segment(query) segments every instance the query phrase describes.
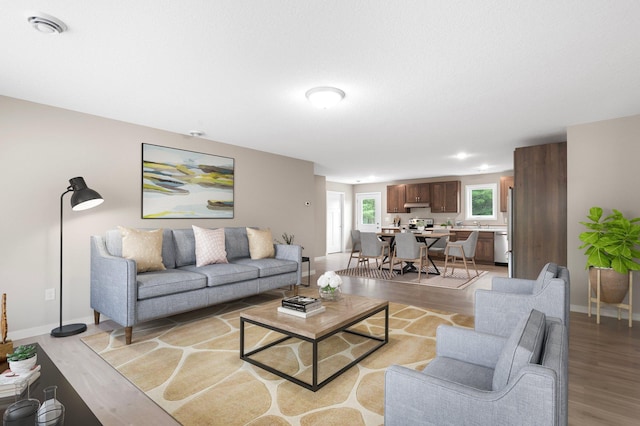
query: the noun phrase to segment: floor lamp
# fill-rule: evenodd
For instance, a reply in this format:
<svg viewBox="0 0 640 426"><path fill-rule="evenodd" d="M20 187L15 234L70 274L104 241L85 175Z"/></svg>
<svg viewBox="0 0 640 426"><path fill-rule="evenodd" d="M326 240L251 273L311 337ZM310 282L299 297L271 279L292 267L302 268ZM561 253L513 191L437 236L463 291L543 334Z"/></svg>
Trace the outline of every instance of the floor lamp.
<svg viewBox="0 0 640 426"><path fill-rule="evenodd" d="M60 302L59 327L53 329L50 334L54 337L66 337L84 332L87 328L86 324L79 323L64 325L62 323L63 301L63 199L65 194L72 192L71 204L72 210L77 211L89 209L101 204L104 200L97 192L87 187L86 183L82 177L76 177L69 180L70 184L60 197L60 271L59 294Z"/></svg>

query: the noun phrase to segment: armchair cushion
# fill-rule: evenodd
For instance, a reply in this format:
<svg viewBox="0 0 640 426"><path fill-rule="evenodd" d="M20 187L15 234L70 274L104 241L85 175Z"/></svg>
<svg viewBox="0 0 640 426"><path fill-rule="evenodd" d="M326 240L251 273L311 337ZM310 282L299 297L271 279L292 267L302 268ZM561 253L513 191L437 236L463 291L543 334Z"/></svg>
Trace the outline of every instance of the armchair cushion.
<svg viewBox="0 0 640 426"><path fill-rule="evenodd" d="M540 292L547 283L552 279L558 277L558 265L554 263L549 262L542 268L533 286L532 290L532 294L536 294Z"/></svg>
<svg viewBox="0 0 640 426"><path fill-rule="evenodd" d="M507 340L495 367L495 371L493 375L492 390L499 390L506 386L518 373L522 368L529 364L537 364L539 363L543 340L545 333L546 319L545 314L536 310L531 310L530 314L523 318Z"/></svg>

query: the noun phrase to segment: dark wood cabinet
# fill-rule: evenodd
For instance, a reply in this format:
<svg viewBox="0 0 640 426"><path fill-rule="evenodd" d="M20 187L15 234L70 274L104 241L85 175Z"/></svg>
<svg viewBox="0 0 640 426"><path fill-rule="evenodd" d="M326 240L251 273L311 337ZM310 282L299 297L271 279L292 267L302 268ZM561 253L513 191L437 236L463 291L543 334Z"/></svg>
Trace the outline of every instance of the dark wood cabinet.
<svg viewBox="0 0 640 426"><path fill-rule="evenodd" d="M419 183L417 184L407 184L405 190L405 196L406 202L417 202L426 203L430 202L430 183Z"/></svg>
<svg viewBox="0 0 640 426"><path fill-rule="evenodd" d="M508 189L514 187L514 176L502 176L500 179L500 212L507 212L508 198Z"/></svg>
<svg viewBox="0 0 640 426"><path fill-rule="evenodd" d="M514 276L518 278L535 279L544 265L550 261L562 265L567 265L567 147L566 142L557 143L518 148L514 151L514 196L512 256Z"/></svg>
<svg viewBox="0 0 640 426"><path fill-rule="evenodd" d="M494 232L490 231L480 231L476 248L475 259L476 263L483 264L494 264ZM460 231L456 230L450 238L451 241L457 241L466 240L471 233L471 231Z"/></svg>
<svg viewBox="0 0 640 426"><path fill-rule="evenodd" d="M387 185L387 213L405 213L410 210L404 208L405 200L405 189L406 185Z"/></svg>
<svg viewBox="0 0 640 426"><path fill-rule="evenodd" d="M445 182L434 182L430 184L430 197L431 211L434 213L459 213L460 197L460 189L461 185L460 181L447 181Z"/></svg>

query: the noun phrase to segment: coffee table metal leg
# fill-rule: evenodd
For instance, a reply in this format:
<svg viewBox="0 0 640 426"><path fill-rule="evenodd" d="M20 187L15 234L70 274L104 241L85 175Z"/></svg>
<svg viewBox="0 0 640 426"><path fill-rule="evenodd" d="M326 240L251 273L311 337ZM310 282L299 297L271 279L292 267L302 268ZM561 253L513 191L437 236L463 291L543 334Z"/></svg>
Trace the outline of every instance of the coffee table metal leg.
<svg viewBox="0 0 640 426"><path fill-rule="evenodd" d="M312 380L312 390L315 391L318 389L318 343L316 339L312 344L313 345L313 349L312 370L313 368L312 375L313 375Z"/></svg>

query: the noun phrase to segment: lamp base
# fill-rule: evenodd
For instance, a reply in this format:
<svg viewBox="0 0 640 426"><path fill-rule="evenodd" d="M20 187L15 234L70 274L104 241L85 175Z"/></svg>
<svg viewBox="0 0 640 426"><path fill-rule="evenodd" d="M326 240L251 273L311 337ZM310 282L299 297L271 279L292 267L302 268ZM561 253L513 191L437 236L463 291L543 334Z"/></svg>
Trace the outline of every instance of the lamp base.
<svg viewBox="0 0 640 426"><path fill-rule="evenodd" d="M87 330L86 324L78 323L76 324L70 324L55 328L51 332L51 336L56 337L65 337L78 334L83 332Z"/></svg>

